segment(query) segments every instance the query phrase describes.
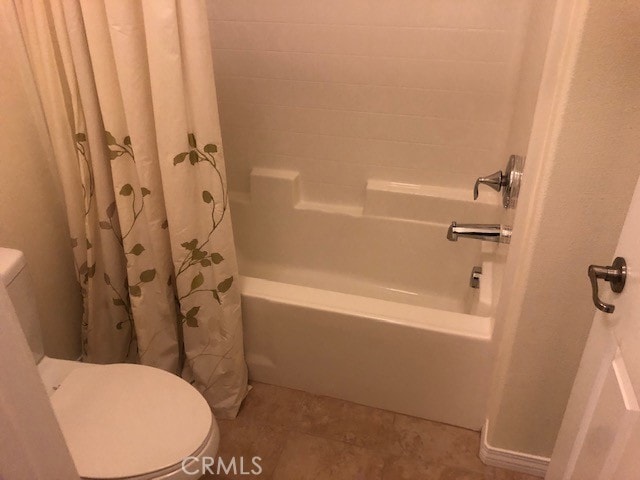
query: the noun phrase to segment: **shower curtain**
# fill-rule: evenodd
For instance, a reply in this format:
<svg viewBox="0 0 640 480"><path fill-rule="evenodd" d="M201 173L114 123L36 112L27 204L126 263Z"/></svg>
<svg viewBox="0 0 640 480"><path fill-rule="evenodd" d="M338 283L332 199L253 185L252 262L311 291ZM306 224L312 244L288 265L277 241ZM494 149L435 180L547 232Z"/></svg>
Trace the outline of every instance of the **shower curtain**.
<svg viewBox="0 0 640 480"><path fill-rule="evenodd" d="M179 374L201 391L218 417L234 417L247 391L247 371L243 353L240 299L205 5L203 0L15 0L9 8L21 31L49 132L57 172L66 207L77 271L84 299L82 335L84 361L100 363L136 361Z"/></svg>

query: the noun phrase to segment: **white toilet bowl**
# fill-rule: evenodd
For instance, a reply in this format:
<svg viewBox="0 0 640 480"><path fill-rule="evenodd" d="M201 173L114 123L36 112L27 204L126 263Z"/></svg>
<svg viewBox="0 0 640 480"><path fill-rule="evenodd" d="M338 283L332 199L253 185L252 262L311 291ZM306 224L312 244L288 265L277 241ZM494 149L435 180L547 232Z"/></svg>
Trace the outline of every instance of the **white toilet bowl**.
<svg viewBox="0 0 640 480"><path fill-rule="evenodd" d="M198 478L203 457L215 457L219 442L218 427L207 403L197 390L179 377L152 367L128 364L97 365L42 357L38 367L55 413L77 469L82 479L125 479L129 480L166 479L189 479Z"/></svg>
<svg viewBox="0 0 640 480"><path fill-rule="evenodd" d="M208 404L196 389L178 376L153 367L129 364L98 365L50 358L44 355L38 317L33 301L31 284L22 252L0 248L0 280L5 284L64 436L79 474L84 479L143 480L157 479L176 480L200 478L203 458L216 456L219 443L219 432L217 424Z"/></svg>

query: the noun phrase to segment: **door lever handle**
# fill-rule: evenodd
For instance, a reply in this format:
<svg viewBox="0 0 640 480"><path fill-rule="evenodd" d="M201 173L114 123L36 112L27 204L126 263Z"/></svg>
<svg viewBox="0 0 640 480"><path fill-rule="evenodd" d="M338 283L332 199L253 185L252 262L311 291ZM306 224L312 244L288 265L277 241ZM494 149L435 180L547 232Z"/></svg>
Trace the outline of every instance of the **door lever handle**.
<svg viewBox="0 0 640 480"><path fill-rule="evenodd" d="M606 313L613 313L616 306L601 301L598 292L598 278L610 283L611 290L616 293L620 293L624 289L627 273L626 260L622 257L616 257L611 266L606 266L590 265L588 268L588 275L591 282L592 292L592 298L595 305L598 309Z"/></svg>

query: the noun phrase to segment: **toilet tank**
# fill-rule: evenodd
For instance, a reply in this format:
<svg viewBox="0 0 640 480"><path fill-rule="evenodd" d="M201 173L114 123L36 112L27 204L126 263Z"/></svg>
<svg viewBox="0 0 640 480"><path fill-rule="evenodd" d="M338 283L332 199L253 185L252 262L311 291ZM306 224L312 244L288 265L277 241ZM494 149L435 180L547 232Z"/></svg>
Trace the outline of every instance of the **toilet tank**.
<svg viewBox="0 0 640 480"><path fill-rule="evenodd" d="M44 355L38 312L35 303L33 286L27 267L24 255L21 251L5 248L0 248L0 279L7 290L20 323L36 362L40 362Z"/></svg>

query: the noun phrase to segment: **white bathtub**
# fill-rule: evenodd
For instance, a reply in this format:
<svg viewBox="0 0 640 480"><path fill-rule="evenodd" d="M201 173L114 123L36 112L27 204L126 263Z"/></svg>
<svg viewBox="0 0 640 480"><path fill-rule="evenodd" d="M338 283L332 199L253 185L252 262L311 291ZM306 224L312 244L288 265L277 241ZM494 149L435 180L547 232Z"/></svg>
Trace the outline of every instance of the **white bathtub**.
<svg viewBox="0 0 640 480"><path fill-rule="evenodd" d="M493 251L474 241L447 242L445 220L489 222L499 214L495 204L475 204L473 219L461 216L472 206L455 192L370 181L363 207L349 207L312 203L300 198L297 172L277 170L253 169L250 195L232 195L232 211L240 267L246 354L252 379L475 429L482 427L491 364L492 300L496 282L492 279ZM473 265L482 265L484 270L480 291L469 288L468 277Z"/></svg>

